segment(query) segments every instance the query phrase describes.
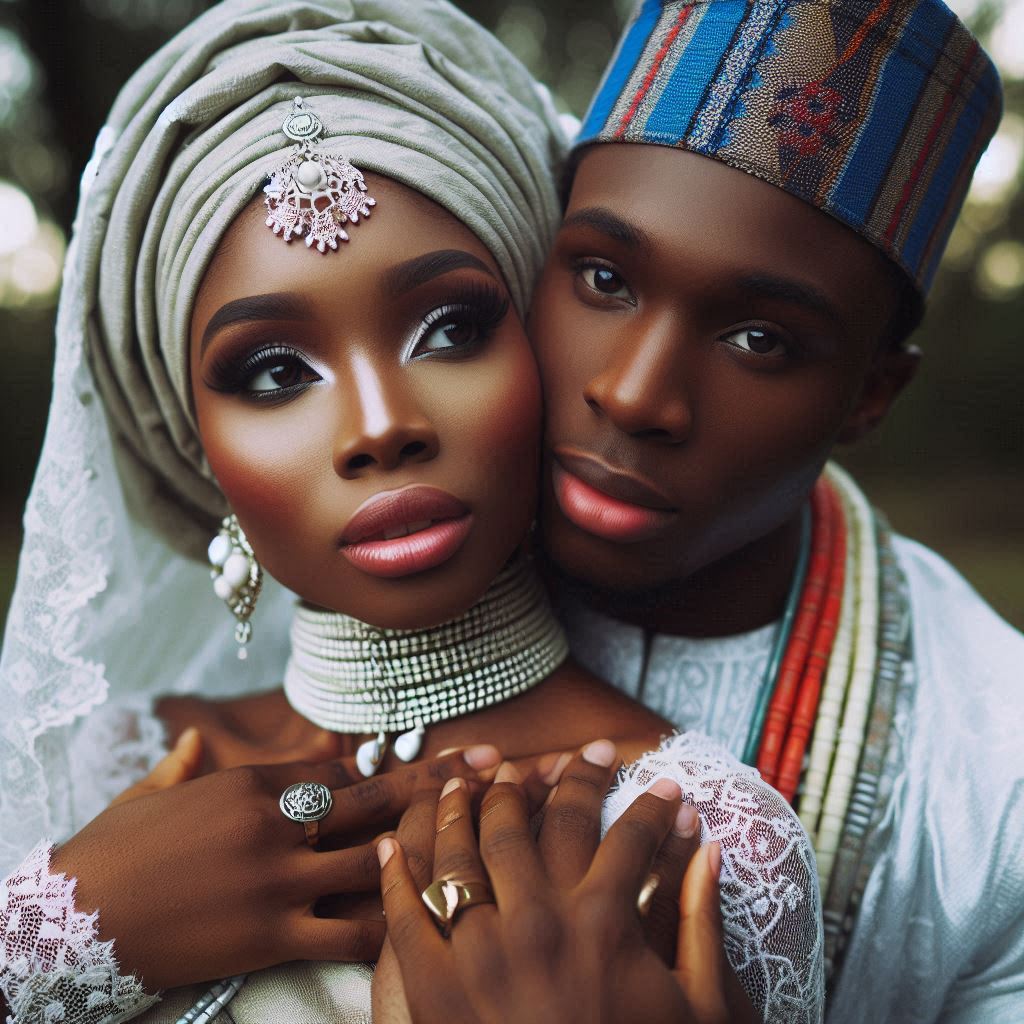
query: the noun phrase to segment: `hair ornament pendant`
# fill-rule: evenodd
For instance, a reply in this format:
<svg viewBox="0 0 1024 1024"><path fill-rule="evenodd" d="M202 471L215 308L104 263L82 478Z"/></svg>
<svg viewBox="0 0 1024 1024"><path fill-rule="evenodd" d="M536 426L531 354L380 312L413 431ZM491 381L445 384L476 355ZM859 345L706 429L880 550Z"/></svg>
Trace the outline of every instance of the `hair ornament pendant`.
<svg viewBox="0 0 1024 1024"><path fill-rule="evenodd" d="M349 236L342 226L347 223L357 224L360 217L368 217L376 201L368 195L363 174L342 156L326 154L319 146L325 128L317 115L305 107L302 97L295 97L293 108L282 125L283 133L296 143L286 160L272 172L269 184L264 187L268 226L288 243L293 235L304 236L307 247L315 246L322 253L328 249L337 250L339 241L349 241Z"/></svg>

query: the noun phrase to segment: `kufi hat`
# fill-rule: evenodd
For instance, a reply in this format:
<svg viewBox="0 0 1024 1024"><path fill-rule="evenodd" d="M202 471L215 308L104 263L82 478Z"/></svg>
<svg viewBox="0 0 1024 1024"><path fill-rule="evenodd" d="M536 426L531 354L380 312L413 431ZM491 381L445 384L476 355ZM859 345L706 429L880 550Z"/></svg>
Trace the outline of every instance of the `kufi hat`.
<svg viewBox="0 0 1024 1024"><path fill-rule="evenodd" d="M995 68L974 37L941 0L643 0L626 28L577 139L577 148L599 142L647 143L676 147L707 156L756 175L837 218L877 246L904 270L923 295L927 292L979 158L995 130L1001 111L1001 87Z"/></svg>

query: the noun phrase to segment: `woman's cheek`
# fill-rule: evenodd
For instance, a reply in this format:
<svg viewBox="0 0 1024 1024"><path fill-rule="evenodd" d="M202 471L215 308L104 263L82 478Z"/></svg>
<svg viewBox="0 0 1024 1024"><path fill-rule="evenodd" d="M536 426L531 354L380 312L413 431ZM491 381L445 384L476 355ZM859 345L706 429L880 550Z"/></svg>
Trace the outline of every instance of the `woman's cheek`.
<svg viewBox="0 0 1024 1024"><path fill-rule="evenodd" d="M313 425L275 416L275 409L240 413L233 410L201 424L201 433L208 461L230 507L238 516L257 552L275 546L274 538L285 536L302 536L304 531L296 531L296 522L310 513L309 496L315 492L317 452L324 442L308 429Z"/></svg>

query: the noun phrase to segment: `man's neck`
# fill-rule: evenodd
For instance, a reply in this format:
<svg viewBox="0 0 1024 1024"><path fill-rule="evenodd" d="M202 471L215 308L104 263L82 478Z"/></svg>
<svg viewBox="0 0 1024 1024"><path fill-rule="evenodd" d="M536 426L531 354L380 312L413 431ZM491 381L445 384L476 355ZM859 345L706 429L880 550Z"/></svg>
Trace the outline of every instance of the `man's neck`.
<svg viewBox="0 0 1024 1024"><path fill-rule="evenodd" d="M624 593L600 589L553 571L552 580L557 590L570 594L595 610L617 619L661 633L694 637L726 636L747 632L773 622L781 616L791 587L800 541L800 518L799 514L778 529L728 556L709 565L688 577L651 590Z"/></svg>

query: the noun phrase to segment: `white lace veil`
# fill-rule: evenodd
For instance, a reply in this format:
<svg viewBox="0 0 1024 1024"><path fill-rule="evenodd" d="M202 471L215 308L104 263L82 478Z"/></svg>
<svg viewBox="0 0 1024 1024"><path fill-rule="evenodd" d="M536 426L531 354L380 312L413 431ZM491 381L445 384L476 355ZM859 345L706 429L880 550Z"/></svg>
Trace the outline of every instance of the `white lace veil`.
<svg viewBox="0 0 1024 1024"><path fill-rule="evenodd" d="M68 252L58 322L53 397L42 455L24 517L25 537L0 662L3 717L0 723L0 875L4 874L43 836L63 838L85 823L75 808L96 812L122 779L97 784L96 800L81 799L71 763L72 726L92 709L110 700L143 706L153 695L197 690L216 697L279 683L287 651L288 595L271 580L262 597L251 656L242 667L235 656L231 617L212 593L204 566L180 554L131 512L118 468L113 439L86 355L82 309L86 293L75 236ZM118 741L141 756L141 771L158 751L160 737L133 735L138 719ZM82 202L112 134L104 131L83 177Z"/></svg>
<svg viewBox="0 0 1024 1024"><path fill-rule="evenodd" d="M0 876L8 872L44 835L59 841L74 832L123 786L146 771L161 750L162 732L149 711L155 695L199 691L212 698L279 685L286 658L290 595L268 580L256 612L251 655L243 666L236 660L232 617L213 595L206 566L195 559L225 508L199 448L191 411L185 344L194 291L225 227L252 198L287 146L279 127L295 95L309 97L332 137L360 169L388 174L432 198L468 224L494 254L521 313L560 214L553 182L566 145L553 109L527 72L488 33L443 0L224 0L170 41L124 86L85 172L58 312L54 390L42 456L25 514L25 537L0 662Z"/></svg>

